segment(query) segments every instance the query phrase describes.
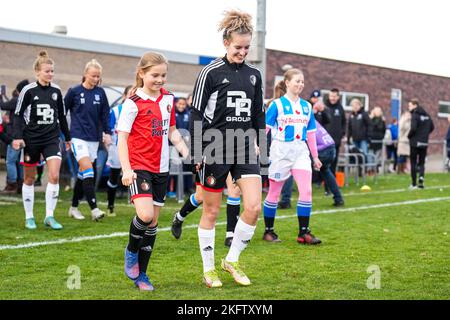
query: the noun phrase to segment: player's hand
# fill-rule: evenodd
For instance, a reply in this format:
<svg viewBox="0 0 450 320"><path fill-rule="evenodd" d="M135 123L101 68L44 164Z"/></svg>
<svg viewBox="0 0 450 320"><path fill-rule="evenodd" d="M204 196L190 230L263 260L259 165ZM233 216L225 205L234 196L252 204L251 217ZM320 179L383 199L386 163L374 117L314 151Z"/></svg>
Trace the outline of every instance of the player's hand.
<svg viewBox="0 0 450 320"><path fill-rule="evenodd" d="M70 141L66 141L65 144L65 149L66 151L70 151L71 149L71 142Z"/></svg>
<svg viewBox="0 0 450 320"><path fill-rule="evenodd" d="M122 183L124 186L128 186L132 184L137 178L137 177L136 173L132 170L131 169L129 170L124 170L122 176Z"/></svg>
<svg viewBox="0 0 450 320"><path fill-rule="evenodd" d="M25 147L25 143L23 139L15 139L14 141L13 139L12 145L13 149L18 150L24 147Z"/></svg>
<svg viewBox="0 0 450 320"><path fill-rule="evenodd" d="M320 158L315 158L313 159L314 165L314 169L317 171L319 171L322 166L322 164L320 160L318 159Z"/></svg>
<svg viewBox="0 0 450 320"><path fill-rule="evenodd" d="M191 165L191 171L194 175L195 174L200 171L203 167L205 162L205 157L203 157L201 162L200 162L195 163L193 158L192 160Z"/></svg>
<svg viewBox="0 0 450 320"><path fill-rule="evenodd" d="M103 144L104 142L105 146L108 146L112 144L112 139L110 134L107 134L103 133Z"/></svg>

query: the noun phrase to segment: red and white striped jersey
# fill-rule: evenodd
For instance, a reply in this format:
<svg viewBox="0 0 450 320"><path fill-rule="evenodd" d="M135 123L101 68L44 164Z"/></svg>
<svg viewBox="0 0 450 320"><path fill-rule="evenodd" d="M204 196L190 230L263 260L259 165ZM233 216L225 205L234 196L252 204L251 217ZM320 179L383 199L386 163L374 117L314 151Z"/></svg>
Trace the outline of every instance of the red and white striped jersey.
<svg viewBox="0 0 450 320"><path fill-rule="evenodd" d="M161 89L161 94L156 100L148 95L142 90L138 89L135 94L126 100L123 104L122 111L119 118L117 130L129 133L128 142L128 148L130 164L133 170L144 170L156 173L164 173L169 171L169 143L168 138L169 128L176 125L174 106L174 96L166 90Z"/></svg>

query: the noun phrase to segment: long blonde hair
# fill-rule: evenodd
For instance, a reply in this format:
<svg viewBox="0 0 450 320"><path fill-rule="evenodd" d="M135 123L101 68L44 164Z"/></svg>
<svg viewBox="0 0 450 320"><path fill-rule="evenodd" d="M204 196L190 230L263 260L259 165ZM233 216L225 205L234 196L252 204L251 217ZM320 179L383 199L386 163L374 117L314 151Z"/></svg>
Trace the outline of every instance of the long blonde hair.
<svg viewBox="0 0 450 320"><path fill-rule="evenodd" d="M37 72L41 69L41 65L43 64L47 64L54 65L54 61L51 59L50 58L47 52L48 51L43 50L41 51L40 51L37 57L34 62L33 67L36 72Z"/></svg>
<svg viewBox="0 0 450 320"><path fill-rule="evenodd" d="M131 92L134 94L138 88L142 88L144 84L143 85L143 80L140 76L139 73L141 72L145 73L153 67L162 64L166 64L168 67L168 61L165 57L165 56L159 53L155 52L146 52L141 58L137 66L136 76L135 80L135 84Z"/></svg>
<svg viewBox="0 0 450 320"><path fill-rule="evenodd" d="M250 14L240 11L236 10L224 11L224 18L220 22L218 28L219 32L223 31L223 39L228 41L231 37L233 32L240 34L253 34L252 17Z"/></svg>

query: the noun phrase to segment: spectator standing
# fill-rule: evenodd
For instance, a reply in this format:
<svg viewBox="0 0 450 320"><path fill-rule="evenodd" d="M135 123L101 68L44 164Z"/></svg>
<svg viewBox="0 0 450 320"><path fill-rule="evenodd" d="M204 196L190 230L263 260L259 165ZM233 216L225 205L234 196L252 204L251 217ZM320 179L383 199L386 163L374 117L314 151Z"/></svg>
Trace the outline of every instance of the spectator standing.
<svg viewBox="0 0 450 320"><path fill-rule="evenodd" d="M388 126L388 130L387 132L390 139L386 144L387 159L389 159L393 158L393 165L391 173L392 172L396 172L397 166L397 157L398 135L398 123L396 118L393 118L392 123Z"/></svg>
<svg viewBox="0 0 450 320"><path fill-rule="evenodd" d="M398 142L397 153L398 157L397 172L398 174L402 174L406 173L407 165L407 161L410 155L410 151L408 135L411 125L411 113L407 109L401 116L399 122L399 129Z"/></svg>
<svg viewBox="0 0 450 320"><path fill-rule="evenodd" d="M355 98L351 102L352 111L349 117L348 125L347 138L349 144L351 140L355 146L362 151L364 155L368 155L368 143L370 120L369 115L365 112L363 108L360 100Z"/></svg>
<svg viewBox="0 0 450 320"><path fill-rule="evenodd" d="M369 136L370 144L370 148L371 152L375 155L376 159L379 159L381 155L381 151L383 142L382 142L385 136L386 132L386 125L384 116L381 107L377 106L371 111L370 116Z"/></svg>
<svg viewBox="0 0 450 320"><path fill-rule="evenodd" d="M408 102L408 107L412 115L411 118L411 127L408 136L410 144L410 151L411 173L412 183L410 187L412 189L418 188L423 189L424 187L425 163L425 159L427 152L429 137L430 133L434 130L434 125L431 118L424 108L420 106L417 99L413 99ZM419 173L419 180L417 185L417 170Z"/></svg>
<svg viewBox="0 0 450 320"><path fill-rule="evenodd" d="M11 144L12 140L7 144L6 163L7 174L7 178L6 186L2 193L21 193L22 186L23 182L23 168L19 161L20 155L20 150L15 150ZM24 87L29 84L29 80L25 79L18 83L15 89L12 94L12 98L8 101L5 102L1 101L0 104L0 110L7 111L7 115L10 121L5 125L4 122L5 135L8 136L12 135L14 124L14 114L17 104L19 94Z"/></svg>
<svg viewBox="0 0 450 320"><path fill-rule="evenodd" d="M330 168L334 175L336 170L338 156L342 138L345 136L346 125L346 121L345 112L343 107L340 101L340 94L338 88L333 88L330 92L327 99L325 100L325 104L327 108L328 113L330 117L330 122L324 127L327 131L332 137L335 142L336 152L336 157Z"/></svg>

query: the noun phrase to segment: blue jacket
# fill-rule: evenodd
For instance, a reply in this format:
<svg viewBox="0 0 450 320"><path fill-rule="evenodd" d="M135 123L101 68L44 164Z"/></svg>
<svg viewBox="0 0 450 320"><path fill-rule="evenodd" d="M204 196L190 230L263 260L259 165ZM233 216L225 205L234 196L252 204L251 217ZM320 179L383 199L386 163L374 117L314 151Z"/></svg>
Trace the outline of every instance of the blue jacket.
<svg viewBox="0 0 450 320"><path fill-rule="evenodd" d="M109 115L110 109L106 94L103 88L97 86L92 89L86 89L81 84L69 89L64 99L66 110L70 110L71 123L70 126L71 137L81 139L87 141L101 141L102 135L102 131L108 134L111 134L111 130L109 120Z"/></svg>
<svg viewBox="0 0 450 320"><path fill-rule="evenodd" d="M183 129L189 131L190 114L190 110L191 109L187 108L182 112L177 112L179 111L175 110L176 124L176 128L179 129Z"/></svg>

